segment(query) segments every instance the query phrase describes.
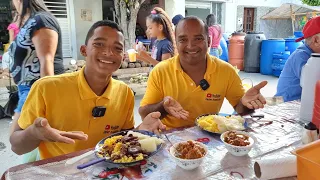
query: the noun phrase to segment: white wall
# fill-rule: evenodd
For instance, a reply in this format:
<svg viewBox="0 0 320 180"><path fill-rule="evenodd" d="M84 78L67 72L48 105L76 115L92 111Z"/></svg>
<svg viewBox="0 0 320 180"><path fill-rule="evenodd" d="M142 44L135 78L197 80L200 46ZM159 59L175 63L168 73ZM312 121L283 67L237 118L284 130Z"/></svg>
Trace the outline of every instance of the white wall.
<svg viewBox="0 0 320 180"><path fill-rule="evenodd" d="M175 15L180 14L184 16L185 16L185 0L165 0L165 10L167 14L168 14L170 18L173 18Z"/></svg>
<svg viewBox="0 0 320 180"><path fill-rule="evenodd" d="M102 0L96 0L92 1L84 0L69 0L70 10L71 25L72 37L72 43L73 59L80 60L85 58L80 54L80 46L84 44L87 33L90 27L96 22L100 20L102 20L103 16L102 4ZM81 9L92 10L92 20L90 21L85 21L81 19Z"/></svg>
<svg viewBox="0 0 320 180"><path fill-rule="evenodd" d="M282 3L281 0L234 0L237 5L240 5L253 7L257 6L272 7L277 7L281 6Z"/></svg>
<svg viewBox="0 0 320 180"><path fill-rule="evenodd" d="M229 33L231 33L235 31L236 30L236 26L237 20L236 21L237 11L237 5L234 3L229 3L227 2L222 4L222 25L224 29L224 32Z"/></svg>

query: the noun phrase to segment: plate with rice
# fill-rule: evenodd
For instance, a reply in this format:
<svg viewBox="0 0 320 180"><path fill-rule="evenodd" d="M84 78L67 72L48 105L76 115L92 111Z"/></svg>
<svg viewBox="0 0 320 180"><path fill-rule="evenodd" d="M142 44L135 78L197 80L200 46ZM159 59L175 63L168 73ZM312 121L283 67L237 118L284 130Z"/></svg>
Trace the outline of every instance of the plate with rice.
<svg viewBox="0 0 320 180"><path fill-rule="evenodd" d="M95 150L95 155L99 158L108 158L107 162L117 164L129 164L138 162L146 159L154 155L160 150L163 145L164 141L158 136L151 132L138 130L132 130L130 131L124 131L113 134L103 139L96 145Z"/></svg>
<svg viewBox="0 0 320 180"><path fill-rule="evenodd" d="M196 118L195 123L197 126L203 130L216 134L221 134L227 131L233 130L237 130L239 131L244 130L248 128L248 125L244 118L240 116L236 115L232 115L218 114L220 115L214 114L205 114Z"/></svg>

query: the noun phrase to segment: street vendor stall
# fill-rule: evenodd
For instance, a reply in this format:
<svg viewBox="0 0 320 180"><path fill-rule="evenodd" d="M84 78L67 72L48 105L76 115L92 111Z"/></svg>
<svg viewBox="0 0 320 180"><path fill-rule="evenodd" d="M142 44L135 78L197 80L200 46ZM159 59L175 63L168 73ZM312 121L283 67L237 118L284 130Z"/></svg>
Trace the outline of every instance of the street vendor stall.
<svg viewBox="0 0 320 180"><path fill-rule="evenodd" d="M293 36L294 31L301 31L308 20L313 17L320 15L320 7L303 5L299 5L291 3L287 3L281 5L281 6L268 13L261 18L260 25L260 30L263 31L267 38L284 38L289 36Z"/></svg>
<svg viewBox="0 0 320 180"><path fill-rule="evenodd" d="M259 112L260 117L243 116L248 126L245 131L254 139L255 143L248 155L239 157L233 155L226 149L226 145L221 140L219 134L209 133L196 126L170 130L163 133L169 138L165 138L164 146L153 156L144 161L127 166L117 165L105 162L100 163L81 170L77 170L77 166L97 158L93 155L88 156L72 165L65 165L67 160L91 150L90 149L36 162L18 166L8 169L2 177L2 180L8 179L12 180L29 179L44 179L48 180L55 179L160 179L221 179L258 179L257 176L262 176L268 178L282 177L283 180L288 179L298 179L295 177L283 177L282 175L290 176L296 174L295 164L290 167L285 167L289 163L285 160L283 162L275 161L280 159L293 159L295 162L295 157L291 153L295 148L301 146L301 132L303 128L302 124L299 120L299 114L300 102L294 101L271 106L267 106ZM191 171L182 169L177 165L175 160L169 152L170 144L168 141L175 143L187 140L192 140L204 143L207 149L207 153L201 165L197 168ZM273 168L265 169L261 164L260 174L254 171L255 162L268 162Z"/></svg>

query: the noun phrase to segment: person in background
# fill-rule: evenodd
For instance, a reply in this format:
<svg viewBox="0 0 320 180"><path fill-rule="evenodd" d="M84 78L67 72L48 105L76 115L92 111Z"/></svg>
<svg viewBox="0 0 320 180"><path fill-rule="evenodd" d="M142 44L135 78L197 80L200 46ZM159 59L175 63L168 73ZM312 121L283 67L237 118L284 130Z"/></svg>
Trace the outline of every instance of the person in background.
<svg viewBox="0 0 320 180"><path fill-rule="evenodd" d="M170 19L163 9L156 7L151 11L151 15L148 16L146 22L147 20L147 27L150 34L151 38L157 38L154 42L152 47L151 56L144 50L142 49L138 49L138 52L137 59L141 60L152 65L156 65L160 62L164 60L168 59L172 57L176 54L176 50L175 39L171 21L170 20Z"/></svg>
<svg viewBox="0 0 320 180"><path fill-rule="evenodd" d="M22 154L27 153L38 147L40 152L41 159L45 159L69 153L94 147L101 139L119 131L133 129L135 124L133 119L134 99L132 91L126 84L111 77L113 72L119 69L124 55L124 37L120 28L115 22L106 20L94 23L88 32L84 45L82 45L80 50L82 55L86 58L86 66L79 71L56 76L51 76L42 78L34 83L18 121L13 124L14 129L10 136L10 141L13 151L17 154ZM145 130L154 132L166 127L158 120L160 113L151 113L138 128L140 130ZM102 107L106 108L104 113L102 113ZM97 114L92 113L96 108Z"/></svg>
<svg viewBox="0 0 320 180"><path fill-rule="evenodd" d="M177 15L172 18L172 23L174 24L175 28L176 26L179 22L180 20L184 18L181 14L179 14Z"/></svg>
<svg viewBox="0 0 320 180"><path fill-rule="evenodd" d="M169 128L174 128L194 126L196 118L201 115L211 113L218 114L225 97L239 114L249 112L253 109L263 108L266 102L259 90L267 84L266 80L262 82L245 92L240 77L234 68L229 64L213 56L209 55L207 50L210 42L207 25L200 19L196 17L189 16L181 20L178 24L175 31L178 55L159 64L152 70L148 79L146 92L140 104L139 112L142 118L146 117L150 113L160 111L162 120L160 121Z"/></svg>
<svg viewBox="0 0 320 180"><path fill-rule="evenodd" d="M214 56L218 58L219 58L219 48L220 42L222 35L222 30L221 26L217 24L216 20L216 16L213 14L209 14L206 19L207 23L207 25L209 28L210 46L210 55Z"/></svg>
<svg viewBox="0 0 320 180"><path fill-rule="evenodd" d="M19 99L13 119L13 125L19 119L22 108L33 83L42 77L55 75L64 73L62 50L62 40L60 27L58 22L54 16L49 11L42 0L11 0L20 17L18 23L20 30L16 38L12 43L9 50L9 53L13 60L13 63L10 67L10 71L15 83L18 85L18 91ZM30 156L30 159L26 158L24 162L34 161L35 159ZM10 131L14 131L12 127Z"/></svg>
<svg viewBox="0 0 320 180"><path fill-rule="evenodd" d="M301 71L303 67L311 56L312 53L320 53L320 17L315 17L308 21L304 27L303 32L304 36L296 40L297 42L305 39L305 43L296 49L289 57L286 62L278 81L277 90L276 96L282 96L285 102L290 101L301 99L302 89L300 85Z"/></svg>
<svg viewBox="0 0 320 180"><path fill-rule="evenodd" d="M7 29L9 32L9 44L7 46L9 47L10 45L16 37L19 32L19 25L17 24L19 16L17 12L16 11L12 11L12 15L13 19L11 23L7 28ZM10 76L9 75L9 68L11 63L12 65L12 58L10 58L9 52L5 52L2 59L2 67L3 71L4 71L2 75Z"/></svg>
<svg viewBox="0 0 320 180"><path fill-rule="evenodd" d="M16 37L19 32L19 26L18 22L19 16L17 11L13 11L12 14L13 20L10 25L9 25L7 29L9 32L9 43L11 44Z"/></svg>

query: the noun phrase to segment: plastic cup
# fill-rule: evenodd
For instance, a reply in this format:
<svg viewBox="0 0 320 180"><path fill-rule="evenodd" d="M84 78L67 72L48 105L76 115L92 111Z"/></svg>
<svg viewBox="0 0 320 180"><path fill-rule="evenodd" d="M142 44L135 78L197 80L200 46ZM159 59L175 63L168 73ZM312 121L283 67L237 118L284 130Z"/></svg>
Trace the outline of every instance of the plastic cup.
<svg viewBox="0 0 320 180"><path fill-rule="evenodd" d="M127 50L127 51L130 63L131 62L136 62L136 53L137 53L134 49L131 49Z"/></svg>

